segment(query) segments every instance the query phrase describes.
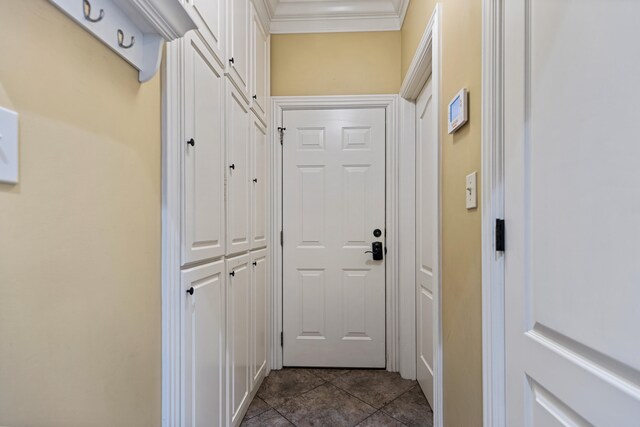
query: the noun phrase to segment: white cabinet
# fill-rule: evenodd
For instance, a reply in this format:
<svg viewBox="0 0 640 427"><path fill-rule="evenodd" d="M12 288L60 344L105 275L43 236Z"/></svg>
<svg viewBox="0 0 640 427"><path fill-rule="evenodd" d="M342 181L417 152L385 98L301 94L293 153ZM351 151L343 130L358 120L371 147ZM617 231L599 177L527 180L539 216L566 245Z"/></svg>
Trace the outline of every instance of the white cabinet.
<svg viewBox="0 0 640 427"><path fill-rule="evenodd" d="M207 44L215 54L219 63L223 66L226 60L225 51L226 47L224 43L226 39L225 35L226 21L226 0L186 0L185 8L190 16L196 23L199 31Z"/></svg>
<svg viewBox="0 0 640 427"><path fill-rule="evenodd" d="M224 255L225 246L224 173L224 79L222 70L195 31L190 33L183 39L184 49L184 140L175 142L184 146L182 177L183 181L182 210L182 265Z"/></svg>
<svg viewBox="0 0 640 427"><path fill-rule="evenodd" d="M251 249L267 247L267 149L267 141L266 128L256 117L252 115L251 122L251 152L252 174L251 199Z"/></svg>
<svg viewBox="0 0 640 427"><path fill-rule="evenodd" d="M267 276L267 249L251 252L250 257L252 270L251 273L251 293L252 317L251 321L252 329L251 334L252 352L251 375L253 389L257 386L266 372L267 366Z"/></svg>
<svg viewBox="0 0 640 427"><path fill-rule="evenodd" d="M233 85L228 82L226 103L227 117L226 121L227 135L226 139L227 163L227 254L233 254L249 250L250 246L250 191L252 183L252 169L250 159L250 115L247 106Z"/></svg>
<svg viewBox="0 0 640 427"><path fill-rule="evenodd" d="M249 101L249 74L250 70L249 65L249 49L250 43L249 24L250 0L231 0L228 9L228 30L227 32L228 74L231 78L245 99Z"/></svg>
<svg viewBox="0 0 640 427"><path fill-rule="evenodd" d="M269 48L268 50L269 37L252 3L251 8L250 22L251 26L251 59L250 64L251 84L250 86L252 98L251 103L251 108L260 119L266 124L268 75L268 62Z"/></svg>
<svg viewBox="0 0 640 427"><path fill-rule="evenodd" d="M225 425L225 273L225 266L223 261L212 263L182 271L181 276L182 311L183 327L182 359L184 363L184 426L191 427L206 425L221 427Z"/></svg>
<svg viewBox="0 0 640 427"><path fill-rule="evenodd" d="M246 254L226 260L228 277L227 288L227 317L228 321L227 325L228 379L227 383L228 409L228 425L237 425L241 420L245 406L249 404L248 400L251 392L250 364L251 354L251 344L250 340L251 330L251 272L250 255Z"/></svg>

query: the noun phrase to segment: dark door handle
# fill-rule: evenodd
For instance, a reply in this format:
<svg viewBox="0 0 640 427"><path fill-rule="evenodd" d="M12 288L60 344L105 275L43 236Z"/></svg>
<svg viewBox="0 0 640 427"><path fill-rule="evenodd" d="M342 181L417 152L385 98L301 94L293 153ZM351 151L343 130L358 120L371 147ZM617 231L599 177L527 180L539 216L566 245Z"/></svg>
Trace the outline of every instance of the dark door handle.
<svg viewBox="0 0 640 427"><path fill-rule="evenodd" d="M255 177L253 180L254 183L257 183L258 181L257 177L256 179Z"/></svg>
<svg viewBox="0 0 640 427"><path fill-rule="evenodd" d="M378 260L383 260L384 255L382 242L373 242L372 245L372 250L370 251L365 251L365 253L371 253L372 255L373 260L380 261Z"/></svg>
<svg viewBox="0 0 640 427"><path fill-rule="evenodd" d="M186 291L189 295L193 295L194 293L194 289L195 288L191 287Z"/></svg>
<svg viewBox="0 0 640 427"><path fill-rule="evenodd" d="M235 164L231 164L229 167L230 169L235 170Z"/></svg>
<svg viewBox="0 0 640 427"><path fill-rule="evenodd" d="M229 60L229 61L230 64L234 64L235 62L234 58L232 56Z"/></svg>
<svg viewBox="0 0 640 427"><path fill-rule="evenodd" d="M192 146L193 148L195 145L195 141L192 137L191 139L187 141L187 144Z"/></svg>
<svg viewBox="0 0 640 427"><path fill-rule="evenodd" d="M255 100L257 100L258 96L257 98L257 94L256 96L255 94L251 97Z"/></svg>
<svg viewBox="0 0 640 427"><path fill-rule="evenodd" d="M235 271L233 271L228 274L233 277L235 276Z"/></svg>

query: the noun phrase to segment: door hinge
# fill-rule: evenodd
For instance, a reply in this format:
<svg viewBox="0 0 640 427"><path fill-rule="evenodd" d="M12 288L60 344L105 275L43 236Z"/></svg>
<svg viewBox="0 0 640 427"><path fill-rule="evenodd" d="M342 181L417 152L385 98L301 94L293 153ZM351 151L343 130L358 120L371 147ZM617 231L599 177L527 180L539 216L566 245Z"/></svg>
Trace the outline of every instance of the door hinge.
<svg viewBox="0 0 640 427"><path fill-rule="evenodd" d="M282 247L283 245L283 231L281 231L280 234L280 243Z"/></svg>
<svg viewBox="0 0 640 427"><path fill-rule="evenodd" d="M496 219L495 232L495 245L496 251L505 252L505 223L504 219Z"/></svg>
<svg viewBox="0 0 640 427"><path fill-rule="evenodd" d="M280 342L282 348L283 346L283 332L281 332L280 337Z"/></svg>
<svg viewBox="0 0 640 427"><path fill-rule="evenodd" d="M284 133L286 130L286 128L284 127L278 127L277 129L280 135L280 144L283 145L283 141Z"/></svg>

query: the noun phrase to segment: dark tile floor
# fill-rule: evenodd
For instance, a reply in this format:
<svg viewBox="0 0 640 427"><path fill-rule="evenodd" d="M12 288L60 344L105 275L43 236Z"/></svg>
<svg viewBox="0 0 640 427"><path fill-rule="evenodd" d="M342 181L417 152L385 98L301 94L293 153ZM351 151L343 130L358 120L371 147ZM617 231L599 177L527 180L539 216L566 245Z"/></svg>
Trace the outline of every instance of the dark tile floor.
<svg viewBox="0 0 640 427"><path fill-rule="evenodd" d="M289 369L273 371L264 381L251 404L241 426L249 427L310 426L351 427L390 426L395 427L412 426L433 426L433 412L416 381L404 380L396 373L379 370L305 369Z"/></svg>

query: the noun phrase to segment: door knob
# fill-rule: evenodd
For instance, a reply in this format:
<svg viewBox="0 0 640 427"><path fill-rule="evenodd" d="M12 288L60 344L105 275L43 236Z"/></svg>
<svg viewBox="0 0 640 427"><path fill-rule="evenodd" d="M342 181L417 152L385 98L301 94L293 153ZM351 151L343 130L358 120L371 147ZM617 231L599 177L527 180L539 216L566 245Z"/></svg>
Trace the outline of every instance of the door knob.
<svg viewBox="0 0 640 427"><path fill-rule="evenodd" d="M193 148L195 145L195 141L192 137L191 139L187 141L187 144L192 146Z"/></svg>
<svg viewBox="0 0 640 427"><path fill-rule="evenodd" d="M194 289L195 288L191 287L186 291L189 295L193 295L194 293Z"/></svg>
<svg viewBox="0 0 640 427"><path fill-rule="evenodd" d="M373 242L372 245L372 250L370 251L365 251L365 253L371 253L372 255L373 260L377 261L382 260L383 260L384 255L383 254L383 247L382 242Z"/></svg>
<svg viewBox="0 0 640 427"><path fill-rule="evenodd" d="M229 167L230 169L235 170L235 164L231 164Z"/></svg>

